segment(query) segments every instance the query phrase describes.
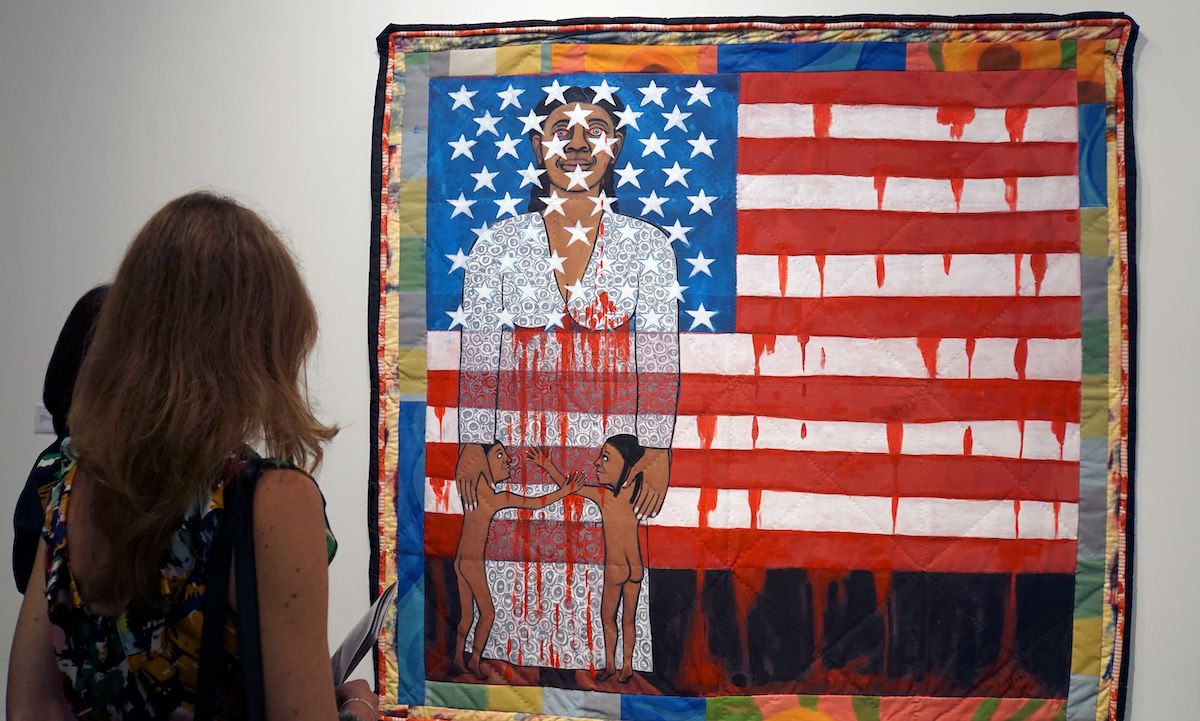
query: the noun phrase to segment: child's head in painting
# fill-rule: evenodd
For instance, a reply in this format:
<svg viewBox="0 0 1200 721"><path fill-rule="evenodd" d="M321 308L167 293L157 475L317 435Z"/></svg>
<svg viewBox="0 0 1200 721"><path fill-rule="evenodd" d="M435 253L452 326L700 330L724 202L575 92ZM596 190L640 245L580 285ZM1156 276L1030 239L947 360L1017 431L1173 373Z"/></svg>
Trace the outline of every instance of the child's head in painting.
<svg viewBox="0 0 1200 721"><path fill-rule="evenodd" d="M531 132L530 138L538 165L545 169L541 188L533 187L533 210L541 210L542 198L554 191L565 198L568 194L600 190L610 199L615 195L613 171L625 137L625 130L619 127L619 112L625 111L625 106L615 94L597 92L587 87L571 86L562 91L563 102L548 97L533 110L536 115L545 116L540 130ZM550 149L555 141L562 143L561 153ZM573 181L568 173L575 173L577 180ZM584 171L585 175L579 176L578 171Z"/></svg>
<svg viewBox="0 0 1200 721"><path fill-rule="evenodd" d="M492 444L480 444L484 451L492 481L499 482L508 480L511 476L513 462L507 450L503 444L498 441Z"/></svg>
<svg viewBox="0 0 1200 721"><path fill-rule="evenodd" d="M622 488L629 484L634 486L631 502L636 499L640 491L641 481L640 473L633 478L629 478L632 467L644 456L644 449L632 434L619 434L611 437L603 444L594 464L597 472L597 477L600 485L608 487L613 490L615 496L619 495Z"/></svg>

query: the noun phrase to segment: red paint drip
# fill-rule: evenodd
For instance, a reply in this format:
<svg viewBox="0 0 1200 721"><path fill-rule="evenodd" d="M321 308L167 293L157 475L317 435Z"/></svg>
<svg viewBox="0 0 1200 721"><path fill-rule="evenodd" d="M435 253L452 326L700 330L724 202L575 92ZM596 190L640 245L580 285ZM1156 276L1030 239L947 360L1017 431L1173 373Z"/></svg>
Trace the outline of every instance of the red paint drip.
<svg viewBox="0 0 1200 721"><path fill-rule="evenodd" d="M1025 129L1028 116L1028 108L1011 107L1006 109L1005 116L1005 125L1010 137L1010 141L1016 143L1023 142Z"/></svg>
<svg viewBox="0 0 1200 721"><path fill-rule="evenodd" d="M964 179L960 177L953 177L949 179L955 202L956 213L961 210L961 202L964 183Z"/></svg>
<svg viewBox="0 0 1200 721"><path fill-rule="evenodd" d="M1026 338L1018 338L1016 344L1014 352L1014 366L1019 380L1025 380L1028 354L1028 343Z"/></svg>
<svg viewBox="0 0 1200 721"><path fill-rule="evenodd" d="M698 502L699 524L699 528L708 528L708 520L711 513L717 505L718 493L717 489L713 488L701 488Z"/></svg>
<svg viewBox="0 0 1200 721"><path fill-rule="evenodd" d="M800 346L802 363L802 371L806 369L806 348L810 338L808 335L798 335L797 340Z"/></svg>
<svg viewBox="0 0 1200 721"><path fill-rule="evenodd" d="M1040 295L1040 289L1045 278L1048 264L1046 253L1034 253L1030 255L1030 264L1034 279L1035 289L1035 295Z"/></svg>
<svg viewBox="0 0 1200 721"><path fill-rule="evenodd" d="M786 297L787 293L786 291L788 282L788 266L789 260L787 255L779 255L777 258L777 268L779 288L781 297Z"/></svg>
<svg viewBox="0 0 1200 721"><path fill-rule="evenodd" d="M1054 520L1054 537L1057 538L1060 536L1060 522L1061 502L1055 499L1052 504L1052 508Z"/></svg>
<svg viewBox="0 0 1200 721"><path fill-rule="evenodd" d="M694 598L692 615L685 644L685 653L679 668L679 677L687 687L704 689L719 687L725 675L723 669L712 659L706 615L703 608L704 570L697 570L696 592Z"/></svg>
<svg viewBox="0 0 1200 721"><path fill-rule="evenodd" d="M875 264L877 287L882 288L885 281L886 268L885 267L885 259L883 255L875 255Z"/></svg>
<svg viewBox="0 0 1200 721"><path fill-rule="evenodd" d="M444 439L444 431L443 424L446 411L446 408L442 406L434 406L434 413L437 419L439 428L439 439Z"/></svg>
<svg viewBox="0 0 1200 721"><path fill-rule="evenodd" d="M963 442L963 454L967 456L972 455L973 445L973 436L971 427L969 426L964 430L962 444Z"/></svg>
<svg viewBox="0 0 1200 721"><path fill-rule="evenodd" d="M765 583L766 568L747 566L738 566L733 569L734 581L733 585L741 643L741 652L743 668L749 668L748 618L756 605Z"/></svg>
<svg viewBox="0 0 1200 721"><path fill-rule="evenodd" d="M1018 179L1015 177L1005 177L1003 180L1005 188L1005 200L1011 212L1017 212L1018 196Z"/></svg>
<svg viewBox="0 0 1200 721"><path fill-rule="evenodd" d="M892 458L893 472L893 492L891 500L892 533L895 534L898 514L899 494L898 468L899 458L902 450L904 426L902 422L896 421L889 421L886 427L887 439L889 454Z"/></svg>
<svg viewBox="0 0 1200 721"><path fill-rule="evenodd" d="M825 273L824 275L826 256L824 255L815 255L814 259L818 269L819 277L819 293L820 297L824 297L824 293Z"/></svg>
<svg viewBox="0 0 1200 721"><path fill-rule="evenodd" d="M1014 504L1015 538L1020 538L1020 525L1019 516L1021 505L1021 499L1016 497L1013 502Z"/></svg>
<svg viewBox="0 0 1200 721"><path fill-rule="evenodd" d="M757 448L757 442L759 435L759 425L757 416L754 416L752 422L752 448Z"/></svg>
<svg viewBox="0 0 1200 721"><path fill-rule="evenodd" d="M889 454L893 456L899 456L902 452L902 448L904 428L903 423L898 421L889 421L886 427L887 439Z"/></svg>
<svg viewBox="0 0 1200 721"><path fill-rule="evenodd" d="M888 175L876 175L874 178L874 185L877 196L877 209L882 210L883 202Z"/></svg>
<svg viewBox="0 0 1200 721"><path fill-rule="evenodd" d="M813 131L816 138L828 138L831 124L831 105L822 103L812 105L813 119Z"/></svg>
<svg viewBox="0 0 1200 721"><path fill-rule="evenodd" d="M823 370L826 366L826 350L823 346L820 351L820 368Z"/></svg>
<svg viewBox="0 0 1200 721"><path fill-rule="evenodd" d="M934 378L937 374L937 357L941 339L936 337L917 337L916 342L921 354L929 378Z"/></svg>
<svg viewBox="0 0 1200 721"><path fill-rule="evenodd" d="M965 338L965 350L968 362L968 380L972 375L973 356L976 344L976 339L971 337Z"/></svg>
<svg viewBox="0 0 1200 721"><path fill-rule="evenodd" d="M697 431L704 449L710 449L714 440L717 420L717 416L713 415L699 415L696 417Z"/></svg>
<svg viewBox="0 0 1200 721"><path fill-rule="evenodd" d="M950 274L952 258L952 254L946 253L943 256L943 260L944 274L948 275Z"/></svg>
<svg viewBox="0 0 1200 721"><path fill-rule="evenodd" d="M756 488L748 490L748 501L751 513L750 522L750 529L758 529L758 522L761 508L762 492L762 488Z"/></svg>
<svg viewBox="0 0 1200 721"><path fill-rule="evenodd" d="M772 354L775 352L777 336L773 334L764 334L754 333L752 336L752 343L755 359L755 376L759 375L760 371L760 363L764 352Z"/></svg>
<svg viewBox="0 0 1200 721"><path fill-rule="evenodd" d="M950 126L950 135L953 140L961 140L966 125L970 124L975 118L976 113L975 108L951 106L938 107L937 118L937 123Z"/></svg>
<svg viewBox="0 0 1200 721"><path fill-rule="evenodd" d="M1020 438L1018 458L1023 458L1024 439L1025 431L1025 419L1018 419L1017 421Z"/></svg>
<svg viewBox="0 0 1200 721"><path fill-rule="evenodd" d="M800 433L802 439L805 439L807 436L807 426L806 422L802 422Z"/></svg>
<svg viewBox="0 0 1200 721"><path fill-rule="evenodd" d="M1016 253L1014 256L1014 295L1020 295L1020 289L1022 270L1023 253Z"/></svg>
<svg viewBox="0 0 1200 721"><path fill-rule="evenodd" d="M1051 419L1051 429L1060 447L1060 460L1063 460L1065 442L1066 424L1066 420L1061 418Z"/></svg>
<svg viewBox="0 0 1200 721"><path fill-rule="evenodd" d="M435 505L438 510L445 512L449 510L449 493L448 482L443 479L437 479L431 478L430 481L435 498Z"/></svg>
<svg viewBox="0 0 1200 721"><path fill-rule="evenodd" d="M589 575L589 570L586 565L584 569L585 575L584 583L587 588L586 609L586 631L589 662L589 669L594 675L595 669L594 635L593 628L592 599L592 593Z"/></svg>

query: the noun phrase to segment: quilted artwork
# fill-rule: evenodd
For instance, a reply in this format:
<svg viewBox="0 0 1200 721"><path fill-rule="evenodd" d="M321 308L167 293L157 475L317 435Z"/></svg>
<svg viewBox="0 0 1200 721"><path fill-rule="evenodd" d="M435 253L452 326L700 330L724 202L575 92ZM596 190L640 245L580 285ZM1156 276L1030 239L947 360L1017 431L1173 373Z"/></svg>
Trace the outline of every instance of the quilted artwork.
<svg viewBox="0 0 1200 721"><path fill-rule="evenodd" d="M382 36L374 132L372 270L374 582L400 584L395 613L380 643L378 678L390 709L414 718L501 719L533 714L640 721L1121 719L1128 652L1131 448L1133 169L1130 127L1132 20L1117 14L1064 16L580 21L449 27L388 27Z"/></svg>

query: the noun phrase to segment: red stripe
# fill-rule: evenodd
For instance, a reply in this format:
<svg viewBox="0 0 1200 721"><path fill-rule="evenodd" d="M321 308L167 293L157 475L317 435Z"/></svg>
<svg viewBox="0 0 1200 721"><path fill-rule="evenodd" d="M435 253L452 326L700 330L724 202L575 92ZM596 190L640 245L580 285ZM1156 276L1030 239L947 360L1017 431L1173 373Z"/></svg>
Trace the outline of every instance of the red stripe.
<svg viewBox="0 0 1200 721"><path fill-rule="evenodd" d="M921 337L1018 337L1069 338L1080 337L1081 307L1079 297L1030 298L1026 297L983 298L979 297L875 298L860 297L811 299L738 297L736 328L738 332L875 338L916 336Z"/></svg>
<svg viewBox="0 0 1200 721"><path fill-rule="evenodd" d="M789 451L770 449L744 450L675 449L672 453L671 486L770 490L879 496L956 498L987 500L1017 498L1025 500L1076 502L1079 496L1079 463L966 456L929 456L834 452ZM458 445L431 443L426 445L426 474L433 478L453 478Z"/></svg>
<svg viewBox="0 0 1200 721"><path fill-rule="evenodd" d="M649 568L726 569L739 567L940 572L1010 573L1014 572L1069 573L1075 569L1076 549L1075 541L1055 541L955 538L930 538L839 533L818 533L745 529L697 529L653 526L638 531L649 536L642 554ZM594 533L594 525L554 521L520 521L533 527L528 534L555 533L565 536L561 545L540 548L539 558L530 557L522 543L507 546L514 558L496 560L566 562L568 549L579 545L584 535ZM456 552L463 517L453 514L425 513L425 552L430 557L453 558ZM493 533L516 533L515 521L493 521Z"/></svg>
<svg viewBox="0 0 1200 721"><path fill-rule="evenodd" d="M682 376L677 414L684 415L757 415L810 420L932 422L952 420L1052 420L1078 422L1080 414L1080 383L1073 381L1026 381L995 379L980 380L818 376L800 378L687 374ZM451 407L458 406L458 374L454 371L429 371L426 402L431 406ZM558 397L548 396L550 403L537 409L573 412L595 412L597 398L584 395L569 395L565 408L557 405ZM501 387L518 387L517 375L527 378L544 374L510 371L501 373ZM520 410L521 397L501 395L500 409ZM602 386L605 373L597 373L595 383Z"/></svg>
<svg viewBox="0 0 1200 721"><path fill-rule="evenodd" d="M1010 213L949 214L851 210L767 209L738 211L738 249L739 253L798 255L900 253L964 253L1079 252L1080 231L1078 210Z"/></svg>
<svg viewBox="0 0 1200 721"><path fill-rule="evenodd" d="M738 172L742 174L778 175L795 174L817 174L958 179L971 178L1028 177L1076 175L1079 171L1076 143L983 143L894 140L868 140L829 138L741 138L738 142Z"/></svg>
<svg viewBox="0 0 1200 721"><path fill-rule="evenodd" d="M961 106L978 108L1072 106L1077 104L1076 74L1074 70L1024 70L944 73L905 73L886 71L861 71L814 73L743 73L740 77L740 103L758 103L882 104L926 106Z"/></svg>

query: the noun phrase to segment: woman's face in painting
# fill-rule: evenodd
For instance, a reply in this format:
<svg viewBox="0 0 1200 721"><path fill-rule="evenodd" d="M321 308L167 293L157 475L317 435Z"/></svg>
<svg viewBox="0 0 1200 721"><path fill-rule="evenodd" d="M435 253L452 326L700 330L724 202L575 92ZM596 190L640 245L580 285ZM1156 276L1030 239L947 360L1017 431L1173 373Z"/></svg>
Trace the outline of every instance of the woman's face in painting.
<svg viewBox="0 0 1200 721"><path fill-rule="evenodd" d="M616 133L614 120L602 106L588 103L568 103L555 109L544 121L541 134L533 135L534 150L547 172L546 177L553 188L560 192L579 193L598 187L606 174L615 163L619 150L621 139ZM572 180L568 173L575 173L578 179L580 169L587 174L581 177L587 188ZM561 154L552 151L547 144L556 141L563 143Z"/></svg>
<svg viewBox="0 0 1200 721"><path fill-rule="evenodd" d="M503 444L497 443L488 450L487 455L488 468L494 482L498 482L508 480L511 476L511 471L513 466L513 462L506 449Z"/></svg>
<svg viewBox="0 0 1200 721"><path fill-rule="evenodd" d="M611 445L606 443L602 447L598 456L594 463L599 484L616 489L619 483L624 465L624 460L618 452Z"/></svg>

